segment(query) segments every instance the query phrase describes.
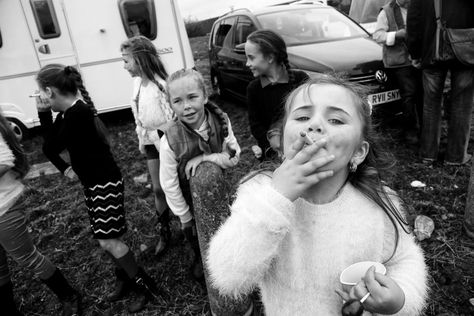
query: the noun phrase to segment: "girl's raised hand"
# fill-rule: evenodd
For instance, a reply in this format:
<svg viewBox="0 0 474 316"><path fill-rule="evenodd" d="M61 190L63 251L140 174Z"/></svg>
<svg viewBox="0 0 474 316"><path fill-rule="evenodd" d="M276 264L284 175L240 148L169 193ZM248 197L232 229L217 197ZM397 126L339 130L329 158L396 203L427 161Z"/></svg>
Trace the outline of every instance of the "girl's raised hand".
<svg viewBox="0 0 474 316"><path fill-rule="evenodd" d="M364 309L373 313L382 314L395 314L404 306L405 296L403 291L395 281L389 277L379 273L375 273L375 267L371 267L366 273L362 281L360 282L352 288L349 294L350 298L357 299L359 300L367 294L367 292L370 292L370 296L363 302Z"/></svg>
<svg viewBox="0 0 474 316"><path fill-rule="evenodd" d="M280 193L291 201L295 200L304 193L305 190L324 179L333 175L333 170L321 171L317 170L335 159L333 155L319 156L315 155L326 143L325 139L319 140L305 147L305 137L301 134L288 152L286 157L282 164L275 171L272 180L272 186Z"/></svg>
<svg viewBox="0 0 474 316"><path fill-rule="evenodd" d="M185 173L188 180L189 180L191 176L194 176L198 165L203 161L203 155L199 155L199 156L194 157L188 161L185 167Z"/></svg>

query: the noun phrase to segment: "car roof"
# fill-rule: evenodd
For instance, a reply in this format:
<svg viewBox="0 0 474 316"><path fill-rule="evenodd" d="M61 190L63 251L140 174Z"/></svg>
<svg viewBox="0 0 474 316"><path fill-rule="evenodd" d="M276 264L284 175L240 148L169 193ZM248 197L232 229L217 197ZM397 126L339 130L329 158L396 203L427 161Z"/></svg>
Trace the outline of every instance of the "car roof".
<svg viewBox="0 0 474 316"><path fill-rule="evenodd" d="M277 12L298 10L305 9L333 9L332 7L323 5L315 4L304 4L294 5L283 4L277 5L269 6L251 10L244 8L237 9L233 11L227 13L218 18L219 21L224 18L233 16L237 15L248 14L256 16L264 14Z"/></svg>

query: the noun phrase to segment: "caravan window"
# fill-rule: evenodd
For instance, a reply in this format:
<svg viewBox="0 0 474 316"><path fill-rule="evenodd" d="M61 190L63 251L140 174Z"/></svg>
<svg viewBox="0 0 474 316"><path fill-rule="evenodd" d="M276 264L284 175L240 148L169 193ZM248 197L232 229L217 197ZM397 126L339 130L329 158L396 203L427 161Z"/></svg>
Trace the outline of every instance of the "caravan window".
<svg viewBox="0 0 474 316"><path fill-rule="evenodd" d="M127 36L130 37L138 35L142 35L152 40L156 38L157 31L157 27L155 9L153 0L118 0L118 3L123 25Z"/></svg>
<svg viewBox="0 0 474 316"><path fill-rule="evenodd" d="M30 2L34 16L39 32L40 37L44 39L48 39L52 38L59 37L61 33L59 27L52 0L30 0Z"/></svg>

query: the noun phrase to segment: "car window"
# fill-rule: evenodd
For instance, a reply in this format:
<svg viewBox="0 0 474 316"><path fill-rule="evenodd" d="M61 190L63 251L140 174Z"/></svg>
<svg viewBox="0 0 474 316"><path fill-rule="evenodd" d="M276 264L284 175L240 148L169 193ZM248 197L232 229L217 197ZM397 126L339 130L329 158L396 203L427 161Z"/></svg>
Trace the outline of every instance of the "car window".
<svg viewBox="0 0 474 316"><path fill-rule="evenodd" d="M156 16L154 2L150 0L119 0L118 4L123 26L128 37L139 35L142 35L152 40L156 39L157 29Z"/></svg>
<svg viewBox="0 0 474 316"><path fill-rule="evenodd" d="M256 28L252 22L248 17L244 16L240 16L238 19L235 29L234 35L233 46L234 48L238 45L246 42L247 36L251 33L256 30Z"/></svg>
<svg viewBox="0 0 474 316"><path fill-rule="evenodd" d="M30 3L38 30L40 37L44 39L47 39L59 37L61 33L59 27L52 0L30 0Z"/></svg>
<svg viewBox="0 0 474 316"><path fill-rule="evenodd" d="M369 36L360 27L344 15L332 8L316 8L312 9L306 8L301 9L289 10L259 15L257 18L264 28L272 29L281 35L287 45L297 45L304 44L356 37Z"/></svg>
<svg viewBox="0 0 474 316"><path fill-rule="evenodd" d="M234 17L231 18L229 18L222 20L216 32L215 39L215 45L221 47L226 43L227 45L224 46L229 46L231 42L232 33L230 31L235 21Z"/></svg>

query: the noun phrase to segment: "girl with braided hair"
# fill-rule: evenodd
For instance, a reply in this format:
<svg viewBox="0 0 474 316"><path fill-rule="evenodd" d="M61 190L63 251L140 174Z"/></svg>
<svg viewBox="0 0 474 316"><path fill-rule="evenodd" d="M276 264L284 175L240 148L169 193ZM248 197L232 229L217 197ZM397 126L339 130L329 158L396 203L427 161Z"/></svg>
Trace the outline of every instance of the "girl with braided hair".
<svg viewBox="0 0 474 316"><path fill-rule="evenodd" d="M270 158L281 153L280 145L281 123L285 98L293 89L308 79L308 75L302 71L290 69L285 41L277 34L270 30L258 30L251 33L247 38L245 45L245 50L247 58L247 64L256 79L250 82L247 88L247 97L249 121L252 134L257 141L258 145L263 152L263 156L257 158L261 159Z"/></svg>
<svg viewBox="0 0 474 316"><path fill-rule="evenodd" d="M105 128L98 116L93 103L84 85L80 74L74 67L53 64L43 67L36 77L40 90L41 97L51 104L52 110L59 113L54 122L48 126L49 120L42 120L46 125L47 133L43 147L43 151L50 161L66 176L72 179L78 177L83 186L85 201L88 211L93 237L98 240L99 244L112 258L116 264L117 286L115 290L107 296L110 301L118 300L133 288L138 292L137 300L130 303L129 312L136 312L143 309L148 300L153 296L156 289L155 281L142 269L138 266L133 253L130 249L121 239L127 230L124 208L124 186L121 172L112 155ZM63 160L59 153L66 149L70 153L70 164Z"/></svg>
<svg viewBox="0 0 474 316"><path fill-rule="evenodd" d="M161 255L169 243L170 236L169 217L170 212L159 180L159 170L160 166L159 153L159 142L164 124L173 118L174 114L166 98L166 83L167 73L155 47L149 39L143 36L134 36L121 44L121 50L125 68L134 79L133 96L131 106L135 120L140 152L145 154L149 173L151 177L155 201L156 213L158 217L158 232L159 238L155 250L155 255Z"/></svg>
<svg viewBox="0 0 474 316"><path fill-rule="evenodd" d="M193 206L189 184L190 177L194 176L197 166L204 161L212 162L225 169L237 165L240 155L240 148L234 135L229 118L218 106L208 100L203 77L200 73L192 69L184 69L171 74L167 81L169 102L178 117L167 125L164 137L161 138L160 151L160 179L168 204L175 215L179 217L185 237L191 245L194 255L194 260L191 266L191 276L198 280L203 280L202 262L193 216Z"/></svg>

